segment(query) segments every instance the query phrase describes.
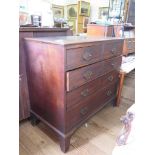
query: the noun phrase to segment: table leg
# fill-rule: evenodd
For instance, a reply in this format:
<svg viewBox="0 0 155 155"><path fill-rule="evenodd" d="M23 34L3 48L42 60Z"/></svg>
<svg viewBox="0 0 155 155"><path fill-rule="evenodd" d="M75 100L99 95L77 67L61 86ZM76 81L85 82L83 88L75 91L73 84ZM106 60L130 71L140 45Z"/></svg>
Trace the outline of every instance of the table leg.
<svg viewBox="0 0 155 155"><path fill-rule="evenodd" d="M119 106L121 97L121 94L123 86L125 74L124 72L120 72L120 79L118 88L117 93L117 97L116 106Z"/></svg>

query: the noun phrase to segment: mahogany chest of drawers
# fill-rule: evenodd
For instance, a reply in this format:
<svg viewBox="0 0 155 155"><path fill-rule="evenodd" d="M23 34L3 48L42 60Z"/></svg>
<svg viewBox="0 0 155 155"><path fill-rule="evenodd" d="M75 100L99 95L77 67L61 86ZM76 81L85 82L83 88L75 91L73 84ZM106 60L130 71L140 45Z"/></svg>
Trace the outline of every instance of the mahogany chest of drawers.
<svg viewBox="0 0 155 155"><path fill-rule="evenodd" d="M121 64L122 59L121 55L123 47L123 39L119 38L90 37L73 36L66 37L55 37L33 38L26 38L25 41L26 62L28 83L31 108L31 113L33 117L32 122L37 118L49 126L59 136L61 150L64 152L68 151L71 136L75 130L89 118L102 108L109 102L115 101L119 69Z"/></svg>

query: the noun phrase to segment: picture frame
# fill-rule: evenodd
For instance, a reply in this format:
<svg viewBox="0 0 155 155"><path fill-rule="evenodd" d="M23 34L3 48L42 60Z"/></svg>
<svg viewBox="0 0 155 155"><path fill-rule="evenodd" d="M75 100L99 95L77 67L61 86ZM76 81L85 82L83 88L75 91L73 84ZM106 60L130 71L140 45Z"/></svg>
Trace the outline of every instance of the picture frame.
<svg viewBox="0 0 155 155"><path fill-rule="evenodd" d="M56 18L64 18L64 6L63 6L52 4L51 9L52 7L53 17Z"/></svg>
<svg viewBox="0 0 155 155"><path fill-rule="evenodd" d="M101 19L103 15L108 17L109 15L109 7L99 7L99 17L97 18Z"/></svg>
<svg viewBox="0 0 155 155"><path fill-rule="evenodd" d="M79 15L84 16L85 16L89 17L90 15L90 2L82 1L80 1L80 4Z"/></svg>
<svg viewBox="0 0 155 155"><path fill-rule="evenodd" d="M67 17L68 19L73 18L77 18L78 9L78 5L76 4L69 4L71 5L67 5Z"/></svg>

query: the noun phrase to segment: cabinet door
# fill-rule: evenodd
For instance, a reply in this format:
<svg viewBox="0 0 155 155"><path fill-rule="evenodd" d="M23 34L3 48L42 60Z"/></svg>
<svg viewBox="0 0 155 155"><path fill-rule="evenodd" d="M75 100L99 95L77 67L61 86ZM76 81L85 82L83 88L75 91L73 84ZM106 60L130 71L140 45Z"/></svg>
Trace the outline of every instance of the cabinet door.
<svg viewBox="0 0 155 155"><path fill-rule="evenodd" d="M29 109L30 105L28 89L27 80L26 72L25 61L24 44L23 38L28 37L33 37L33 33L31 32L20 32L19 35L19 75L20 73L19 78L19 120L22 120L28 118L30 116Z"/></svg>

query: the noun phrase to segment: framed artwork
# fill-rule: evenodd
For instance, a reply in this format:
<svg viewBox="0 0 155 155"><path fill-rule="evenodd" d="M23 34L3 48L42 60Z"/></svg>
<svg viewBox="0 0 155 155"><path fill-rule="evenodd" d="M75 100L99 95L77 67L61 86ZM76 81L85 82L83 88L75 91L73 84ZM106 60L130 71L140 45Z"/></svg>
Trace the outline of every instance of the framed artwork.
<svg viewBox="0 0 155 155"><path fill-rule="evenodd" d="M85 1L80 1L80 6L79 15L86 16L90 16L90 3Z"/></svg>
<svg viewBox="0 0 155 155"><path fill-rule="evenodd" d="M64 7L59 5L52 5L53 17L56 18L63 18L64 16Z"/></svg>
<svg viewBox="0 0 155 155"><path fill-rule="evenodd" d="M109 14L109 7L99 7L99 19L103 18L101 17L103 16L107 16L108 18Z"/></svg>
<svg viewBox="0 0 155 155"><path fill-rule="evenodd" d="M70 18L77 18L77 8L78 8L77 4L70 4L72 5L67 5L67 17Z"/></svg>

